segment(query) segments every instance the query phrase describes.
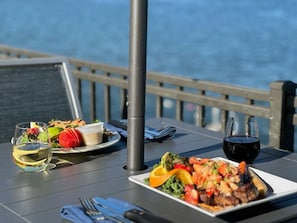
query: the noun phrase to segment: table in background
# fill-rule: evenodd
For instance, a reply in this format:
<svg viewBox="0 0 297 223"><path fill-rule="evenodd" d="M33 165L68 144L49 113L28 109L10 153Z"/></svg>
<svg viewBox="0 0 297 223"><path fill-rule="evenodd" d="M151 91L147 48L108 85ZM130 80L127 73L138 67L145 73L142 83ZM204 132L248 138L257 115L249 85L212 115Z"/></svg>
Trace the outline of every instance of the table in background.
<svg viewBox="0 0 297 223"><path fill-rule="evenodd" d="M0 203L5 205L0 213L1 221L10 222L14 219L18 219L18 222L37 222L49 223L58 222L66 222L58 215L61 207L68 204L78 204L78 197L85 196L116 197L141 206L157 214L177 222L264 222L283 221L287 219L297 218L297 194L274 202L268 202L257 206L244 209L231 214L227 214L214 218L135 184L128 180L129 175L144 173L151 169L132 173L124 169L127 159L126 143L122 141L110 147L90 153L60 156L60 158L68 159L76 163L73 165L65 164L56 169L41 173L21 173L11 160L11 143L0 144ZM181 154L185 156L216 157L225 157L221 148L222 142L222 134L170 119L154 119L146 121L149 126L158 126L162 124L177 126L176 138L160 143L145 143L145 163L150 169L154 163L158 163L161 156L167 151ZM297 154L264 147L253 165L256 168L297 182Z"/></svg>

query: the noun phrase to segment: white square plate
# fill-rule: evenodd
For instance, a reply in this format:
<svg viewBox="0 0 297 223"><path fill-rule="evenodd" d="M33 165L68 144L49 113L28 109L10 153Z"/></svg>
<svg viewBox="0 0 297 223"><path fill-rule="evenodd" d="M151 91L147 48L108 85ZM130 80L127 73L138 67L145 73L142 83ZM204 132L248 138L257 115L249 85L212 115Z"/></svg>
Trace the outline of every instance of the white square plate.
<svg viewBox="0 0 297 223"><path fill-rule="evenodd" d="M214 212L209 211L200 207L193 205L182 200L174 197L168 194L157 189L152 187L145 183L144 179L149 177L150 173L146 173L132 176L129 177L129 180L137 184L174 200L190 207L208 215L213 217L231 212L269 201L293 194L297 192L297 183L268 173L254 168L250 168L255 172L268 184L270 185L273 190L273 193L262 199L239 205L226 209ZM216 158L212 158L215 160L224 160L231 163L236 165L238 163L219 157Z"/></svg>

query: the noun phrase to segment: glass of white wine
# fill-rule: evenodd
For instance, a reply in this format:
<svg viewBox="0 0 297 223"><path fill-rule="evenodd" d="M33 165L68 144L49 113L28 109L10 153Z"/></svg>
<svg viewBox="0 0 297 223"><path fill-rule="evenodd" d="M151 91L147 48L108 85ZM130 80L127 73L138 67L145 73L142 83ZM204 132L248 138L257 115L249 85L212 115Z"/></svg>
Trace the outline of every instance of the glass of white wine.
<svg viewBox="0 0 297 223"><path fill-rule="evenodd" d="M14 163L24 172L40 172L46 170L48 167L52 158L52 153L49 139L48 134L48 128L46 123L40 122L23 122L25 123L20 123L16 125L15 129L15 133L13 139L13 148L12 155Z"/></svg>

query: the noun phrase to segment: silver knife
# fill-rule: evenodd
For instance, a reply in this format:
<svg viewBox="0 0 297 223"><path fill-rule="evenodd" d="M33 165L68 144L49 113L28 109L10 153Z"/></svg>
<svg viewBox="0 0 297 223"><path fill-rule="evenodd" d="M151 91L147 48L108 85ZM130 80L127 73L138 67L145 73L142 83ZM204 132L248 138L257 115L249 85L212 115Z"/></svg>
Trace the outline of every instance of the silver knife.
<svg viewBox="0 0 297 223"><path fill-rule="evenodd" d="M132 223L132 221L126 218L121 214L117 213L111 209L105 206L101 206L100 204L96 203L95 204L96 208L100 211L105 215L110 216L114 218L115 218L121 222L126 223Z"/></svg>
<svg viewBox="0 0 297 223"><path fill-rule="evenodd" d="M129 210L124 213L124 216L129 219L133 221L133 222L142 223L173 223L173 222L169 220L159 216L153 214L148 212L137 209L131 209L133 210Z"/></svg>
<svg viewBox="0 0 297 223"><path fill-rule="evenodd" d="M127 221L128 218L130 222L132 221L138 223L158 223L173 223L173 222L166 219L153 214L149 211L144 209L125 201L115 198L108 198L106 199L98 197L95 197L94 200L95 204L100 205L105 208L110 210L119 215L124 216Z"/></svg>

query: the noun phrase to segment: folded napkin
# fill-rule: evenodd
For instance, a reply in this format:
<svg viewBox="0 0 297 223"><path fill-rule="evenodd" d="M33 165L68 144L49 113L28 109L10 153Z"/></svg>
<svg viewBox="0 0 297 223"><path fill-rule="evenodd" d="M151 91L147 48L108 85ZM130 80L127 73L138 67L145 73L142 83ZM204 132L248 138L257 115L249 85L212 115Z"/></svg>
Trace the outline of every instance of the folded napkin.
<svg viewBox="0 0 297 223"><path fill-rule="evenodd" d="M93 221L89 216L85 214L83 209L81 206L77 205L67 205L63 207L62 208L60 211L61 216L65 219L74 223L93 223ZM102 220L98 222L107 223L113 223L113 221L109 220Z"/></svg>
<svg viewBox="0 0 297 223"><path fill-rule="evenodd" d="M117 127L113 125L108 123L104 123L104 128L105 128L111 131L117 132L122 136L126 138L127 138L128 134L127 130L123 129L124 128Z"/></svg>
<svg viewBox="0 0 297 223"><path fill-rule="evenodd" d="M94 197L95 206L101 211L109 215L115 214L118 215L122 215L127 211L131 209L140 209L140 208L128 202L115 198L110 197L108 198ZM93 222L91 218L85 214L83 208L79 205L66 205L61 208L60 213L63 218L74 223L91 223ZM101 220L100 223L112 223L115 221L109 220ZM104 207L100 206L99 204L103 205ZM107 209L103 208L106 207Z"/></svg>
<svg viewBox="0 0 297 223"><path fill-rule="evenodd" d="M145 126L144 140L147 142L152 142L156 141L158 142L173 138L174 137L176 132L176 128L172 126L165 126L160 129L156 129L149 127ZM122 136L126 138L128 137L127 126L127 120L111 120L110 123L105 123L105 128L110 130L112 131L116 131Z"/></svg>

